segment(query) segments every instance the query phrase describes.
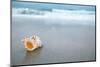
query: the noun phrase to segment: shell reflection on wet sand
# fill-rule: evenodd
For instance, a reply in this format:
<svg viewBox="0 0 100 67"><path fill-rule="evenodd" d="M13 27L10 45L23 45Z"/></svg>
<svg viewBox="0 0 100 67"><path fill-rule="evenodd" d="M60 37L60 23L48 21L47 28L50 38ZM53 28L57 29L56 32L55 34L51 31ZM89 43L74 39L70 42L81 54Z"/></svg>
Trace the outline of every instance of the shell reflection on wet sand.
<svg viewBox="0 0 100 67"><path fill-rule="evenodd" d="M26 51L25 54L23 62L26 64L32 63L37 60L41 53L42 49L42 48L38 49L37 49L33 51Z"/></svg>

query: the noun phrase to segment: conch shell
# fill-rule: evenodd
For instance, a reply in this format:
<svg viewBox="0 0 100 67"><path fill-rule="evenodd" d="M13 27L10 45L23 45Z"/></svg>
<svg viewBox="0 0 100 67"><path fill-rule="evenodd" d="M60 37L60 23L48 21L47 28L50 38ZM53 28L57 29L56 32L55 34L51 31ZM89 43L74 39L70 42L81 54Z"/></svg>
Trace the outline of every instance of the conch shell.
<svg viewBox="0 0 100 67"><path fill-rule="evenodd" d="M26 37L22 40L26 49L29 51L32 51L40 47L42 47L42 45L41 41L39 37L35 35L32 36L28 38L29 37Z"/></svg>

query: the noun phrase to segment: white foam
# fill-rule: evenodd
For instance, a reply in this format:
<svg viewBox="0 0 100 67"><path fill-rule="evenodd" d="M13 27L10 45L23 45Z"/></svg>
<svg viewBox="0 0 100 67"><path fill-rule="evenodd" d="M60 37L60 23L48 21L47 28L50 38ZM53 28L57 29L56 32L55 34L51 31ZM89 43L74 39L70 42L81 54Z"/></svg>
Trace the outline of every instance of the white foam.
<svg viewBox="0 0 100 67"><path fill-rule="evenodd" d="M23 8L17 9L19 8L13 8L12 12L13 10L13 14L12 15L17 17L26 18L32 18L34 20L33 18L38 19L36 20L43 19L48 22L44 22L47 24L74 24L72 23L76 24L74 23L79 24L90 24L94 25L95 23L95 11L91 11L81 10L64 10L52 9L52 11L44 11L29 9ZM25 11L23 15L22 12L24 11Z"/></svg>

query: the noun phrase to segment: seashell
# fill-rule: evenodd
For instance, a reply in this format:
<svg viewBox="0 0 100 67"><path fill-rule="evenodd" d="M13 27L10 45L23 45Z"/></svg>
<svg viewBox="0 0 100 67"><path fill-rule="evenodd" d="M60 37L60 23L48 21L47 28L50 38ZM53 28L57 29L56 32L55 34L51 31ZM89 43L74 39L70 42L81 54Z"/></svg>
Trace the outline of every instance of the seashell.
<svg viewBox="0 0 100 67"><path fill-rule="evenodd" d="M32 36L28 38L29 37L26 37L22 40L24 44L24 46L27 50L28 51L32 51L40 47L42 47L42 45L41 41L39 37L35 35Z"/></svg>

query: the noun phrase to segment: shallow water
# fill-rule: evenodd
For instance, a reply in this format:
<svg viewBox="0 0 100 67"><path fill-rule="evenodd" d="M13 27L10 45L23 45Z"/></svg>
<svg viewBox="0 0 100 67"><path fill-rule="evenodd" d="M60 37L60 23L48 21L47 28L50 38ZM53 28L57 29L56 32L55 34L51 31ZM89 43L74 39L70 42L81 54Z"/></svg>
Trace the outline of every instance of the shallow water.
<svg viewBox="0 0 100 67"><path fill-rule="evenodd" d="M12 45L11 64L14 65L18 65L35 64L53 63L66 62L84 61L96 60L95 59L95 26L93 25L88 25L90 24L85 25L77 24L68 24L64 25L56 24L46 24L46 22L70 22L88 22L86 21L60 21L56 19L56 21L46 20L40 18L40 19L35 18L31 18L15 17L15 15L12 19ZM32 52L27 52L24 47L23 43L20 41L26 36L32 36L30 35L34 34L38 35L41 39L43 44L43 47Z"/></svg>

